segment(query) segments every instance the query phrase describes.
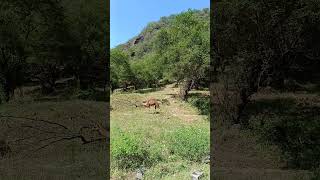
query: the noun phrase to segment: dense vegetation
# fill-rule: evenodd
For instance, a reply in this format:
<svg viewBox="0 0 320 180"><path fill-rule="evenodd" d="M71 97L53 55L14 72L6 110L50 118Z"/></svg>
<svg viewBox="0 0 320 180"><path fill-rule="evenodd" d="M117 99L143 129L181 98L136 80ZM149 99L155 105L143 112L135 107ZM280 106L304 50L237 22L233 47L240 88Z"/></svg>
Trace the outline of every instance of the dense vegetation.
<svg viewBox="0 0 320 180"><path fill-rule="evenodd" d="M202 159L208 155L210 138L209 133L209 122L205 120L208 114L209 104L208 98L202 88L209 86L209 66L210 44L209 9L202 10L189 10L176 15L161 18L158 22L149 23L141 33L127 42L112 49L110 53L111 79L111 90L115 92L111 96L111 104L113 108L111 112L111 170L112 178L131 179L131 173L138 168L145 169L145 179L186 179L190 177L190 171L200 167L204 173L204 178L208 177L209 165L202 162ZM160 108L153 113L146 109L134 106L151 97L161 100ZM117 93L118 89L131 91L129 93ZM178 91L182 100L188 100L191 104L179 100ZM196 87L199 91L190 91ZM132 89L137 89L132 93Z"/></svg>
<svg viewBox="0 0 320 180"><path fill-rule="evenodd" d="M311 169L319 167L320 157L319 145L320 133L319 108L320 56L320 4L318 0L295 1L261 0L257 1L249 0L224 0L216 3L213 15L213 32L211 49L213 58L212 65L212 94L213 104L212 119L214 123L221 122L225 124L239 124L246 129L252 129L267 142L278 145L283 153L283 159L288 163L288 167L303 169Z"/></svg>
<svg viewBox="0 0 320 180"><path fill-rule="evenodd" d="M209 24L209 9L202 10L189 10L180 14L167 17L163 17L160 21L149 23L147 27L143 30L141 34L126 43L111 50L111 89L113 90L120 87L125 88L132 85L136 88L157 87L164 83L176 81L184 83L181 89L181 97L186 100L189 90L194 86L208 85L210 39Z"/></svg>
<svg viewBox="0 0 320 180"><path fill-rule="evenodd" d="M40 85L43 94L47 94L55 92L57 88L57 80L72 77L78 82L78 87L84 90L95 87L105 87L107 82L107 74L106 74L108 50L107 43L107 25L106 1L81 1L73 0L69 1L53 0L44 1L38 0L23 1L17 0L4 0L0 2L0 67L0 102L8 101L14 96L14 90L23 86L31 84Z"/></svg>
<svg viewBox="0 0 320 180"><path fill-rule="evenodd" d="M108 35L108 1L92 0L0 0L0 164L1 170L0 179L93 179L107 179L108 175L108 145L106 141L106 133L99 132L106 129L106 124L109 114L107 110L109 106L109 98L107 89L108 77L108 54L109 50Z"/></svg>

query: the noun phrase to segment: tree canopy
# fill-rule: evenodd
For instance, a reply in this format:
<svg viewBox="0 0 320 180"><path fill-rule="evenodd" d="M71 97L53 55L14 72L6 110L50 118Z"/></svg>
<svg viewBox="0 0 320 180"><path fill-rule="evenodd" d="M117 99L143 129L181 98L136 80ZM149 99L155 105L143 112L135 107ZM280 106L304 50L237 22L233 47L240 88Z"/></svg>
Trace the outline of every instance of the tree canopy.
<svg viewBox="0 0 320 180"><path fill-rule="evenodd" d="M179 14L161 18L160 22L152 22L144 29L140 35L134 38L127 43L114 48L120 50L129 55L128 61L133 74L133 79L130 80L132 83L141 88L156 85L156 87L161 80L174 81L184 81L186 85L182 88L187 91L183 97L185 98L193 82L206 80L208 82L208 76L210 49L210 34L209 13L209 9L199 10L189 10Z"/></svg>
<svg viewBox="0 0 320 180"><path fill-rule="evenodd" d="M108 22L106 10L107 6L107 2L103 1L73 1L50 0L46 1L34 0L27 1L11 0L5 0L0 2L0 48L1 50L0 65L1 88L5 95L4 100L8 101L14 92L14 89L30 81L35 81L40 84L44 93L49 93L55 91L56 82L59 78L74 76L80 81L81 88L93 87L94 82L101 82L105 85L107 77L106 73L107 69L107 29Z"/></svg>

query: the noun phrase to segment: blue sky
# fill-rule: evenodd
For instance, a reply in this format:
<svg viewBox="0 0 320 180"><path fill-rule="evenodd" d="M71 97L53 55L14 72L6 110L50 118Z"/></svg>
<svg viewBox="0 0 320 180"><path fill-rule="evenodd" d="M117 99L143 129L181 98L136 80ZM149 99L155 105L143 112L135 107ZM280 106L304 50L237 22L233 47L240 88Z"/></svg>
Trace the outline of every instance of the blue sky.
<svg viewBox="0 0 320 180"><path fill-rule="evenodd" d="M179 13L188 10L189 8L194 9L201 9L210 7L210 0L110 0L110 44L111 48L112 48L120 44L124 43L133 37L139 34L146 25L150 22L154 21L158 21L161 17Z"/></svg>

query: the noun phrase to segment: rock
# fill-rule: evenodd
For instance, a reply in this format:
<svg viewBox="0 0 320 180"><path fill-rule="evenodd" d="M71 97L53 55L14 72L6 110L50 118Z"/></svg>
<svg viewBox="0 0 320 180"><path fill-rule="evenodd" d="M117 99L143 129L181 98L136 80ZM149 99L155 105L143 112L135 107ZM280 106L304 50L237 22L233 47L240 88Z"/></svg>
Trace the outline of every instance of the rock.
<svg viewBox="0 0 320 180"><path fill-rule="evenodd" d="M204 172L198 171L196 171L191 174L192 180L198 180L202 177L203 173Z"/></svg>
<svg viewBox="0 0 320 180"><path fill-rule="evenodd" d="M140 42L144 40L144 36L142 36L138 37L134 42L134 45L139 43Z"/></svg>
<svg viewBox="0 0 320 180"><path fill-rule="evenodd" d="M204 159L203 157L202 163L209 164L210 162L210 155L206 156Z"/></svg>
<svg viewBox="0 0 320 180"><path fill-rule="evenodd" d="M137 170L136 176L136 180L142 180L144 175L144 167L143 166Z"/></svg>
<svg viewBox="0 0 320 180"><path fill-rule="evenodd" d="M141 172L137 172L136 176L136 180L142 180L143 178L143 174Z"/></svg>

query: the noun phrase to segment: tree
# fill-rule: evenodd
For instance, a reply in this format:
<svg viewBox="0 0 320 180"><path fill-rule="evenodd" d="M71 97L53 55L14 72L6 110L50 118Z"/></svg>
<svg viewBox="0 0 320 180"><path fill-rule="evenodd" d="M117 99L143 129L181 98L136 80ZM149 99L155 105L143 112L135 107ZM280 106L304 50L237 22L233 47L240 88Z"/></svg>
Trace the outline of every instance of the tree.
<svg viewBox="0 0 320 180"><path fill-rule="evenodd" d="M0 15L0 27L1 25L0 32L0 84L1 88L4 93L4 97L5 101L9 101L10 97L13 97L14 90L17 86L21 86L23 79L23 68L25 61L24 57L25 53L24 40L20 34L21 32L21 28L19 25L19 17L9 9L13 7L5 1L1 4Z"/></svg>
<svg viewBox="0 0 320 180"><path fill-rule="evenodd" d="M111 74L111 87L112 91L117 88L120 87L122 87L126 89L129 84L131 84L133 75L128 61L128 55L123 52L122 51L117 49L112 49L110 55L110 68Z"/></svg>
<svg viewBox="0 0 320 180"><path fill-rule="evenodd" d="M167 77L180 81L181 80L185 81L180 93L182 99L187 101L188 93L195 82L202 78L206 76L209 68L210 41L209 38L209 23L208 19L199 18L195 12L191 10L189 10L181 14L177 15L170 26L164 29L158 34L158 38L157 51L162 57L162 62L167 63L166 67L167 71L165 71Z"/></svg>
<svg viewBox="0 0 320 180"><path fill-rule="evenodd" d="M313 69L319 68L319 34L319 5L312 0L308 1L278 1L274 0L268 1L254 1L250 0L242 1L235 0L233 1L223 1L217 2L213 22L215 24L212 50L213 50L215 76L230 74L236 70L235 76L228 76L232 78L232 84L235 88L238 94L236 98L240 99L237 110L237 115L234 119L234 123L240 123L242 114L252 95L258 91L260 87L269 86L276 88L283 89L285 79L291 78L300 79L297 75L297 66L304 72L299 75L305 74L307 70L313 74L317 73ZM312 68L306 64L312 64ZM312 80L312 75L308 77Z"/></svg>
<svg viewBox="0 0 320 180"><path fill-rule="evenodd" d="M96 66L101 66L100 71L99 69L100 74L107 72L107 61L108 53L107 28L107 15L106 11L107 5L107 1L97 1L99 0L90 1L80 0L82 1L74 0L64 2L64 6L66 10L66 20L69 26L70 33L72 36L73 58L70 62L70 71L79 79L81 88L86 90L89 86L93 86L94 82L99 81L103 81L106 83L107 76L103 79L96 79L95 70L97 70Z"/></svg>

